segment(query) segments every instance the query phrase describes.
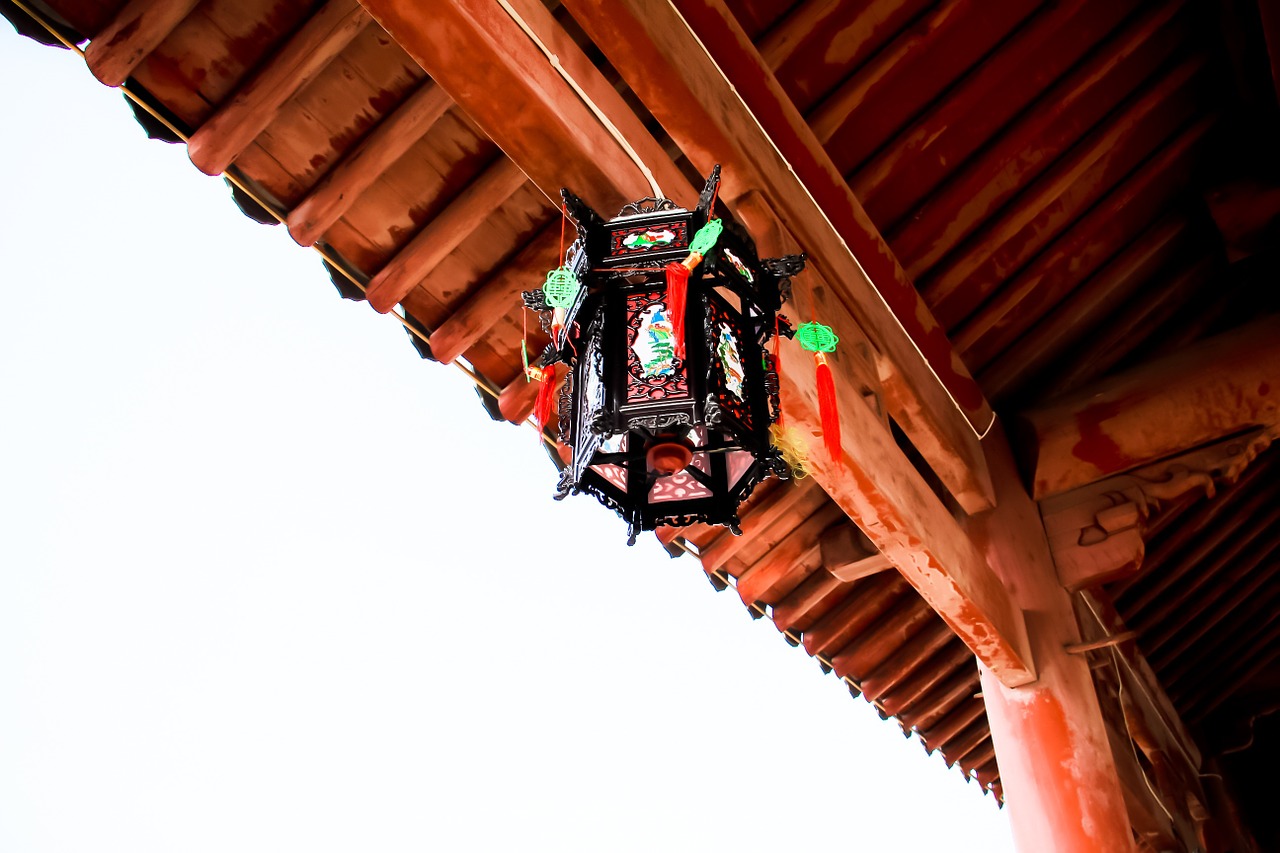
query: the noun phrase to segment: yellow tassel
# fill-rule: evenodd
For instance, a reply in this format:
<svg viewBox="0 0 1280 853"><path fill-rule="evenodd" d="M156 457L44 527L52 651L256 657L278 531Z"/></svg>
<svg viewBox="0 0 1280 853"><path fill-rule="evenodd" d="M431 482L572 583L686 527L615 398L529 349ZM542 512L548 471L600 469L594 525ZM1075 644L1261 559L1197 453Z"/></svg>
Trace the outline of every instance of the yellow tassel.
<svg viewBox="0 0 1280 853"><path fill-rule="evenodd" d="M770 432L772 443L782 454L783 459L791 470L794 479L802 479L808 475L807 467L808 461L808 447L806 441L798 430L779 424L773 424L770 428Z"/></svg>

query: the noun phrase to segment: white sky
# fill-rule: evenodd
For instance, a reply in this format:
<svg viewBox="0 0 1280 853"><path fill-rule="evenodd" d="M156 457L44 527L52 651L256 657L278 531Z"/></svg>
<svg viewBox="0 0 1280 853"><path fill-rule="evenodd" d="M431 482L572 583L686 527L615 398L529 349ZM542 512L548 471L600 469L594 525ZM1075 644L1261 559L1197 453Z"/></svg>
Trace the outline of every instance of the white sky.
<svg viewBox="0 0 1280 853"><path fill-rule="evenodd" d="M418 359L399 323L337 296L315 255L236 211L221 180L200 175L180 147L146 140L119 94L96 84L76 55L36 45L0 25L0 460L0 851L701 850L1012 850L1005 815L963 780L786 642L767 621L752 622L732 591L716 595L693 559L669 560L650 535L628 550L623 522L585 496L552 502L556 476L531 430L491 423L460 372Z"/></svg>

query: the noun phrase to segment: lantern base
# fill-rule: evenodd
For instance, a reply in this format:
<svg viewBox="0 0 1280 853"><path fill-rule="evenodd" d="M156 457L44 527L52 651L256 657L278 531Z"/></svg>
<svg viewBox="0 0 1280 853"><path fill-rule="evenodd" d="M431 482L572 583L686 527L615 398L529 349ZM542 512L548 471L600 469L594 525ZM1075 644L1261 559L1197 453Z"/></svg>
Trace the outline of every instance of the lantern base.
<svg viewBox="0 0 1280 853"><path fill-rule="evenodd" d="M692 449L687 443L676 440L667 440L655 443L648 448L646 454L646 464L649 470L660 475L671 475L686 469L694 457Z"/></svg>

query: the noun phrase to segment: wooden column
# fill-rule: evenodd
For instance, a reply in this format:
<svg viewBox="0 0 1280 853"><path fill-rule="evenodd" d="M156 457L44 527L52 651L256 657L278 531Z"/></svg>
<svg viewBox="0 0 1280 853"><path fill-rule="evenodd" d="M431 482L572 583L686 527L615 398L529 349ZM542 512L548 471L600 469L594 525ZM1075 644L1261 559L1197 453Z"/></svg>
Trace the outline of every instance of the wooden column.
<svg viewBox="0 0 1280 853"><path fill-rule="evenodd" d="M1036 506L1021 485L1007 442L998 429L984 445L988 450L988 463L997 491L997 509L970 520L967 527L1014 600L1025 612L1029 643L1039 679L1022 687L1007 687L990 669L979 664L983 694L1017 849L1026 853L1127 853L1135 848L1122 789L1086 658L1066 653L1064 646L1081 640L1069 597L1058 583Z"/></svg>

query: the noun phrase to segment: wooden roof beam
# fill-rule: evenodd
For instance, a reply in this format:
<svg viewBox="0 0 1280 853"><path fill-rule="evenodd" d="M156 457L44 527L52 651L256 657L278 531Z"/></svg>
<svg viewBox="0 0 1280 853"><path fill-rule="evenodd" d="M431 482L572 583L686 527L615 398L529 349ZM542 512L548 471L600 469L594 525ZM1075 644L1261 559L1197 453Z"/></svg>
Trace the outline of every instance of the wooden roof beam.
<svg viewBox="0 0 1280 853"><path fill-rule="evenodd" d="M220 175L274 120L282 106L320 73L372 20L356 0L330 0L307 21L280 51L224 104L192 135L188 143L189 157L199 169L209 175Z"/></svg>
<svg viewBox="0 0 1280 853"><path fill-rule="evenodd" d="M855 315L857 325L838 324L837 335L865 329L900 374L923 382L919 390L933 396L933 404L921 407L920 417L938 416L962 423L968 452L977 456L969 471L986 471L977 438L897 319L920 328L929 315L843 182L820 158L821 150L788 103L728 11L713 0L679 3L698 20L696 35L676 7L626 0L603 8L575 0L570 5L575 17L698 167L725 162L727 197L746 199L753 190L769 204L754 204L757 223L749 222L764 252L771 251L759 231L790 230L828 281L841 283L844 293L812 293ZM816 479L982 661L1011 686L1034 680L1022 616L978 549L897 446L888 428L863 400L857 383L850 384L854 360L842 356L832 361L840 377L843 457L832 465L815 453L810 460ZM816 384L805 353L793 342L783 343L782 401L790 424L820 435ZM854 256L861 246L883 271L886 263L900 273L884 276L893 297L883 300ZM710 43L732 56L732 88L703 45ZM785 227L772 228L767 220L769 205L782 212ZM979 488L964 491L972 505L990 505ZM746 89L769 103L743 103L735 93ZM906 306L895 312L895 305L910 290ZM934 344L942 332L933 324Z"/></svg>
<svg viewBox="0 0 1280 853"><path fill-rule="evenodd" d="M1270 317L1101 382L1045 407L1023 414L1035 443L1033 496L1039 500L1254 427L1280 424L1280 317Z"/></svg>
<svg viewBox="0 0 1280 853"><path fill-rule="evenodd" d="M453 105L449 96L429 79L376 126L372 132L353 149L309 191L308 195L289 213L286 222L290 234L300 245L311 246L332 227L375 181L428 132L435 123Z"/></svg>
<svg viewBox="0 0 1280 853"><path fill-rule="evenodd" d="M991 424L991 409L894 256L815 137L721 0L680 0L674 4L623 3L607 6L573 0L566 6L698 169L706 171L717 161L726 166L722 197L732 202L754 191L759 194L809 255L816 271L834 285L835 294L888 363L886 397L893 415L958 502L970 513L990 509L992 491L976 433Z"/></svg>
<svg viewBox="0 0 1280 853"><path fill-rule="evenodd" d="M510 0L504 6L493 0L462 0L445 4L404 3L397 0L364 0L365 6L398 43L514 162L557 208L562 186L591 194L591 202L605 211L652 192L655 181L666 194L677 194L689 184L614 90L539 2Z"/></svg>
<svg viewBox="0 0 1280 853"><path fill-rule="evenodd" d="M366 294L369 304L380 313L389 312L416 287L488 217L526 183L526 176L517 165L505 156L501 156L493 163L417 233L370 281ZM437 344L433 335L433 355ZM437 355L441 361L452 361Z"/></svg>
<svg viewBox="0 0 1280 853"><path fill-rule="evenodd" d="M130 0L115 16L102 31L95 35L85 51L85 60L91 72L103 84L114 87L122 86L137 66L161 44L198 4L199 0Z"/></svg>

